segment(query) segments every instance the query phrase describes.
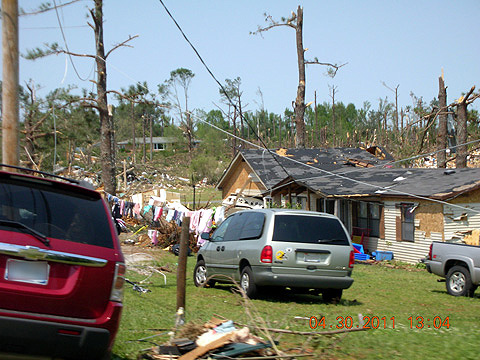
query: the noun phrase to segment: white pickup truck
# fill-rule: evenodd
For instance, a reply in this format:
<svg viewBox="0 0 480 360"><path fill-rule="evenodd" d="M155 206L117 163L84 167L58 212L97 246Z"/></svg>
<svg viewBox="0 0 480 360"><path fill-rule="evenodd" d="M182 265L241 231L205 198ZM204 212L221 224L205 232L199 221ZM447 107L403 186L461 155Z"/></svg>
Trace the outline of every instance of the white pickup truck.
<svg viewBox="0 0 480 360"><path fill-rule="evenodd" d="M428 256L424 261L428 272L438 275L446 279L446 289L449 294L455 296L466 296L473 297L475 291L480 283L480 247L471 245L453 243L437 242L432 242Z"/></svg>

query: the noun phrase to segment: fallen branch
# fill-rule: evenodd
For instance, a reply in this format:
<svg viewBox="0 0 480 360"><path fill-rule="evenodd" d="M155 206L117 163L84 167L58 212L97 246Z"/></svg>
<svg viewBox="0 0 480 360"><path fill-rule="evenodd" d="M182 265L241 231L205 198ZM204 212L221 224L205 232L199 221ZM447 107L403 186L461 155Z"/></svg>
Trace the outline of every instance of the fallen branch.
<svg viewBox="0 0 480 360"><path fill-rule="evenodd" d="M329 331L297 331L284 329L268 328L261 328L256 326L252 326L255 328L277 333L291 334L300 335L316 335L320 336L325 335L333 335L337 334L344 333L359 331L363 331L370 330L369 328L362 328L341 329ZM212 314L215 316L227 320L227 318L217 314ZM236 322L233 323L239 326L247 326L247 325Z"/></svg>

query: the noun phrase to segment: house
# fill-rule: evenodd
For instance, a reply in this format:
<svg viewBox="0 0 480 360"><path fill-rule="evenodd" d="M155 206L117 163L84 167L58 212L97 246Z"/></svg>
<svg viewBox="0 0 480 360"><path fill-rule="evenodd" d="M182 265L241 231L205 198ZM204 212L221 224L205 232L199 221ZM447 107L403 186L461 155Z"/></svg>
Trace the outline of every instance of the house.
<svg viewBox="0 0 480 360"><path fill-rule="evenodd" d="M370 252L380 250L393 252L395 259L415 264L427 254L431 241L458 241L469 236L480 227L480 169L419 169L391 168L388 154L379 157L367 155L360 149L331 149L318 152L316 156L307 159L307 153L302 150L265 151L261 150L245 150L235 158L218 184L224 190L247 190L263 198L265 203L290 204L305 209L335 214L341 219L349 232Z"/></svg>
<svg viewBox="0 0 480 360"><path fill-rule="evenodd" d="M165 150L171 147L177 141L175 138L167 137L152 137L152 141L150 141L150 137L145 137L145 144L148 146L153 143L153 150L158 151ZM116 143L119 149L127 150L131 150L133 146L133 139L121 141ZM140 138L135 138L135 142L136 146L143 146L143 141L144 141L143 137L138 137Z"/></svg>

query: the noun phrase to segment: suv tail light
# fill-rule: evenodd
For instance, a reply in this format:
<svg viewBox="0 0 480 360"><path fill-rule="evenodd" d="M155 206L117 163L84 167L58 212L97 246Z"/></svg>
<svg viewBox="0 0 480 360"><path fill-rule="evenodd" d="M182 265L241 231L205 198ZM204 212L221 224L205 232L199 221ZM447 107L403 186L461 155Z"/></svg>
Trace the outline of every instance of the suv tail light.
<svg viewBox="0 0 480 360"><path fill-rule="evenodd" d="M432 253L433 243L431 243L429 248L428 259L428 260L432 260Z"/></svg>
<svg viewBox="0 0 480 360"><path fill-rule="evenodd" d="M353 249L350 253L349 262L349 268L353 268L354 266L355 258Z"/></svg>
<svg viewBox="0 0 480 360"><path fill-rule="evenodd" d="M260 260L262 263L272 263L273 259L273 251L271 246L269 245L265 246L264 246L261 253Z"/></svg>
<svg viewBox="0 0 480 360"><path fill-rule="evenodd" d="M123 300L123 289L125 281L126 266L122 263L116 263L115 271L110 298L111 301L122 302Z"/></svg>

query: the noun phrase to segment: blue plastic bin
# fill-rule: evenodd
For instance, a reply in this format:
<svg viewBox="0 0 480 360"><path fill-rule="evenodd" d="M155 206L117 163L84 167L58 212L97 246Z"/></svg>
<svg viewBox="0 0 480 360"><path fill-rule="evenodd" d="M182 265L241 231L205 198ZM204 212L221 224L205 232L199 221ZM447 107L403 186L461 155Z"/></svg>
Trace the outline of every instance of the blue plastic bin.
<svg viewBox="0 0 480 360"><path fill-rule="evenodd" d="M392 260L393 258L393 252L389 251L377 251L371 254L379 261L384 260Z"/></svg>
<svg viewBox="0 0 480 360"><path fill-rule="evenodd" d="M370 259L370 255L366 254L358 253L356 253L354 254L355 260L359 260L363 261L368 260Z"/></svg>
<svg viewBox="0 0 480 360"><path fill-rule="evenodd" d="M356 250L363 254L364 254L364 252L363 245L354 243L352 244Z"/></svg>

